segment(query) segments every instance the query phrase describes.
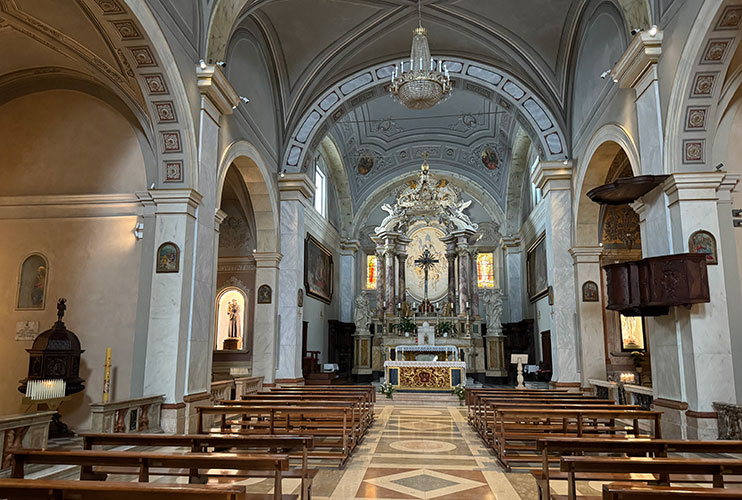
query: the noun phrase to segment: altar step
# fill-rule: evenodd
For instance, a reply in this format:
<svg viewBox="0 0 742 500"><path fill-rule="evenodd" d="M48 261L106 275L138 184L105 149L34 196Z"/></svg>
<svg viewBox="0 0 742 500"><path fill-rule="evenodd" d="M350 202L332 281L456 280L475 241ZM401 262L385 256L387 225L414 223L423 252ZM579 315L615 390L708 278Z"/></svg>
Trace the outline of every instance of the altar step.
<svg viewBox="0 0 742 500"><path fill-rule="evenodd" d="M431 392L411 392L395 391L391 400L387 398L382 394L377 394L376 405L402 405L425 406L458 406L459 402L458 397L448 392L433 393Z"/></svg>

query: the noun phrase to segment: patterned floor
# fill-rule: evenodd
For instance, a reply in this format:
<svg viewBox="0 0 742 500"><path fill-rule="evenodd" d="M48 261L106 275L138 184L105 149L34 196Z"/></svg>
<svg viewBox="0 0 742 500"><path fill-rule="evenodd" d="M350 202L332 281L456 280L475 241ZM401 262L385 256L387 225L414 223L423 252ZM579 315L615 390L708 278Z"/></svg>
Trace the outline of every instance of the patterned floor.
<svg viewBox="0 0 742 500"><path fill-rule="evenodd" d="M411 406L394 404L377 406L377 421L343 472L322 469L313 486L313 499L318 500L375 499L501 500L537 499L536 484L528 474L517 473L505 474L465 420L465 409L457 406Z"/></svg>

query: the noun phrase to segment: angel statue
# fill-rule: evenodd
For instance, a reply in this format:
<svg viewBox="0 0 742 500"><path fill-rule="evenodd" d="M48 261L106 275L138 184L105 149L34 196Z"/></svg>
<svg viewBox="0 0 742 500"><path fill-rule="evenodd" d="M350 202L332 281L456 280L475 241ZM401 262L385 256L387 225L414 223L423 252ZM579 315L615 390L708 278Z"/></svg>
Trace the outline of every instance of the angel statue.
<svg viewBox="0 0 742 500"><path fill-rule="evenodd" d="M454 205L450 205L446 207L446 213L449 224L453 230L463 230L467 229L476 231L478 227L477 224L473 223L469 217L463 212L471 205L472 201L468 200L469 201L460 201Z"/></svg>
<svg viewBox="0 0 742 500"><path fill-rule="evenodd" d="M502 335L502 329L501 319L502 313L502 290L498 288L488 291L484 296L484 298L487 320L487 331L488 335Z"/></svg>
<svg viewBox="0 0 742 500"><path fill-rule="evenodd" d="M355 299L354 321L356 328L356 334L370 334L368 327L371 321L372 314L368 298L363 294L359 294Z"/></svg>
<svg viewBox="0 0 742 500"><path fill-rule="evenodd" d="M390 204L385 204L380 207L389 214L384 219L379 226L375 228L375 232L377 235L386 232L394 231L402 221L402 210L397 206L392 207Z"/></svg>

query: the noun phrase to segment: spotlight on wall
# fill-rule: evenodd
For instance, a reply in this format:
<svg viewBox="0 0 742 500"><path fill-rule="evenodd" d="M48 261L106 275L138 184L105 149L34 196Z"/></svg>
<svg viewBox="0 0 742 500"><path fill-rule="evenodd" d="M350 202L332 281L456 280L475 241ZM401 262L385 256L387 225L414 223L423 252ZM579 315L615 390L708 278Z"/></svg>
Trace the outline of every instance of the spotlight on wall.
<svg viewBox="0 0 742 500"><path fill-rule="evenodd" d="M657 25L652 25L648 31L649 35L653 37L657 35L658 29Z"/></svg>
<svg viewBox="0 0 742 500"><path fill-rule="evenodd" d="M720 163L714 167L716 171L721 171L721 170L724 166L724 162Z"/></svg>
<svg viewBox="0 0 742 500"><path fill-rule="evenodd" d="M283 178L284 178L286 173L286 169L284 168L280 173L280 177Z"/></svg>
<svg viewBox="0 0 742 500"><path fill-rule="evenodd" d="M611 75L612 70L610 69L604 71L600 74L600 78L602 79L605 79Z"/></svg>
<svg viewBox="0 0 742 500"><path fill-rule="evenodd" d="M569 162L568 160L568 156L565 155L564 162L563 160L563 165L567 166Z"/></svg>
<svg viewBox="0 0 742 500"><path fill-rule="evenodd" d="M224 61L217 61L215 64L223 69L227 68L226 67L226 62Z"/></svg>
<svg viewBox="0 0 742 500"><path fill-rule="evenodd" d="M155 183L152 183L150 187L150 191L151 190L155 188Z"/></svg>
<svg viewBox="0 0 742 500"><path fill-rule="evenodd" d="M203 60L205 59L200 59L199 63L201 70L206 69L207 66L205 61Z"/></svg>
<svg viewBox="0 0 742 500"><path fill-rule="evenodd" d="M144 233L143 235L144 226L143 222L137 222L133 231L134 235L137 240L139 240L143 239Z"/></svg>
<svg viewBox="0 0 742 500"><path fill-rule="evenodd" d="M644 30L641 28L635 28L631 30L631 35L633 36L639 33Z"/></svg>
<svg viewBox="0 0 742 500"><path fill-rule="evenodd" d="M245 103L246 104L250 102L251 101L247 98L243 96L239 96L241 103ZM240 103L238 103L234 105L233 104L232 109L236 109L237 107Z"/></svg>

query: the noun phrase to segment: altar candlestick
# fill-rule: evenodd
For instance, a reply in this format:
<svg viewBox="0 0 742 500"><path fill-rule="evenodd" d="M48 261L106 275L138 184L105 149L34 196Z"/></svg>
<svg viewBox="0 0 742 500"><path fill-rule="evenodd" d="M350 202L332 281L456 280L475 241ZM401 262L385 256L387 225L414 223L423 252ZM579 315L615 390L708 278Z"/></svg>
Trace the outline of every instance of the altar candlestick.
<svg viewBox="0 0 742 500"><path fill-rule="evenodd" d="M112 348L106 348L106 355L104 369L103 398L102 396L103 403L108 403L110 396L110 389L111 367Z"/></svg>

